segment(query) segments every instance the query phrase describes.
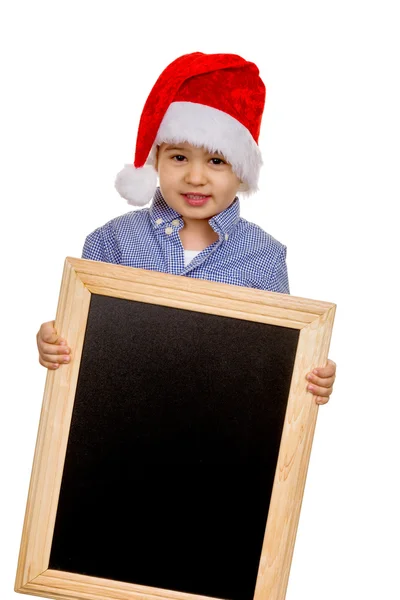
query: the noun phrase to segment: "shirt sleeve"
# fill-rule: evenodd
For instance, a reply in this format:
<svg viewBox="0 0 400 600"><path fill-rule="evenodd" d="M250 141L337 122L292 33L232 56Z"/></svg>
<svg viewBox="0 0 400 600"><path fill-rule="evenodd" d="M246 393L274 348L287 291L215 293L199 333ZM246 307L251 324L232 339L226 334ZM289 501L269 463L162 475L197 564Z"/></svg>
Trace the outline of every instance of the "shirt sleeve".
<svg viewBox="0 0 400 600"><path fill-rule="evenodd" d="M271 279L270 286L270 291L282 293L286 294L290 294L288 277L286 261L286 253L287 249L286 246L282 245L276 261Z"/></svg>
<svg viewBox="0 0 400 600"><path fill-rule="evenodd" d="M82 258L86 259L119 264L121 263L121 254L117 242L112 222L110 222L105 225L97 229L87 236L84 245L82 253Z"/></svg>

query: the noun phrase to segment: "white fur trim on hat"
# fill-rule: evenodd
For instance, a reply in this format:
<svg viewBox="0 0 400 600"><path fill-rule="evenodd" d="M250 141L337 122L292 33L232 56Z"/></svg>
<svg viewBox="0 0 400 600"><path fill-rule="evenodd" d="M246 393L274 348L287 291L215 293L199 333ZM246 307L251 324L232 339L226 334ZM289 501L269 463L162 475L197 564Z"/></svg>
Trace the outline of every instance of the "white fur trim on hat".
<svg viewBox="0 0 400 600"><path fill-rule="evenodd" d="M120 195L127 200L129 204L136 206L144 206L151 200L155 192L157 185L157 174L153 166L149 164L137 169L132 165L127 165L116 175L115 186Z"/></svg>
<svg viewBox="0 0 400 600"><path fill-rule="evenodd" d="M169 107L162 121L155 140L155 145L165 142L170 143L186 142L195 146L203 147L212 152L220 152L232 166L234 172L247 186L242 186L242 190L253 192L257 191L259 175L262 164L261 153L257 144L248 129L240 122L228 114L215 108L201 104L189 102L172 102ZM153 164L154 158L154 146L146 163Z"/></svg>

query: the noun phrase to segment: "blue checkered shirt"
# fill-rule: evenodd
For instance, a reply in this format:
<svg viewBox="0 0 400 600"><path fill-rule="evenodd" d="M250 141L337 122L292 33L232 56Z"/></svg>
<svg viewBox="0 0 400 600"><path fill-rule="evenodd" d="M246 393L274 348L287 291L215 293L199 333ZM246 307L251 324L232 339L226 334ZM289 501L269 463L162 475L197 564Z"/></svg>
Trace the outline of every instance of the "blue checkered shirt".
<svg viewBox="0 0 400 600"><path fill-rule="evenodd" d="M126 213L110 221L90 234L86 239L83 250L82 258L173 274L289 294L289 288L286 264L286 247L256 225L240 217L240 203L238 198L226 209L209 220L209 224L218 235L218 240L202 251L185 267L184 262L184 252L178 232L184 225L181 215L168 206L158 187L150 207Z"/></svg>

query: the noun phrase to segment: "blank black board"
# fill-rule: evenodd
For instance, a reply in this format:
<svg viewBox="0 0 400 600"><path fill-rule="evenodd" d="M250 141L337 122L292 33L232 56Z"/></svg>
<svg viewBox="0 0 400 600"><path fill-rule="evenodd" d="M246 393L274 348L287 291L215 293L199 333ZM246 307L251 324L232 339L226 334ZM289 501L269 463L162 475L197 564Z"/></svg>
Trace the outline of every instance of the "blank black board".
<svg viewBox="0 0 400 600"><path fill-rule="evenodd" d="M294 329L92 294L68 442L50 557L49 568L188 593L235 600L252 600L254 592L299 333Z"/></svg>

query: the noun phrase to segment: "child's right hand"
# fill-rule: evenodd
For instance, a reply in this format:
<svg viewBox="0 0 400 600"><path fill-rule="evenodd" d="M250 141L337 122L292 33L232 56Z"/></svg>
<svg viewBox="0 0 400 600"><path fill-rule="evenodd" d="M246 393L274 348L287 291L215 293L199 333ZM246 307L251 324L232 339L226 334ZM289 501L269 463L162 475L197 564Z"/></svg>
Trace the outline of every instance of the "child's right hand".
<svg viewBox="0 0 400 600"><path fill-rule="evenodd" d="M60 364L64 364L70 362L70 350L65 339L59 337L54 327L55 323L53 320L42 324L36 336L39 355L39 360L40 364L49 369L57 369Z"/></svg>

